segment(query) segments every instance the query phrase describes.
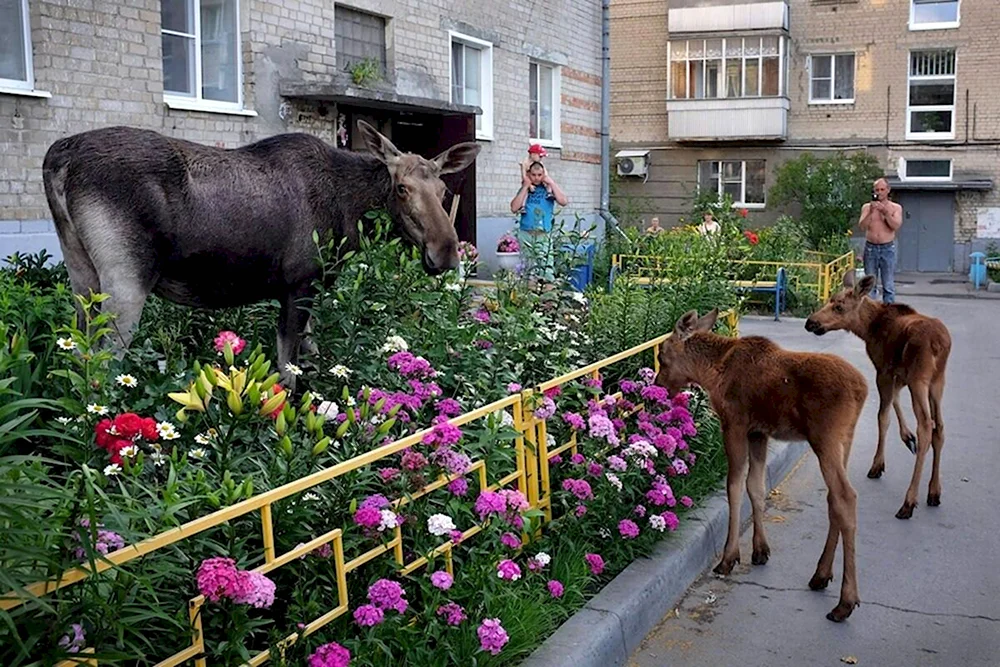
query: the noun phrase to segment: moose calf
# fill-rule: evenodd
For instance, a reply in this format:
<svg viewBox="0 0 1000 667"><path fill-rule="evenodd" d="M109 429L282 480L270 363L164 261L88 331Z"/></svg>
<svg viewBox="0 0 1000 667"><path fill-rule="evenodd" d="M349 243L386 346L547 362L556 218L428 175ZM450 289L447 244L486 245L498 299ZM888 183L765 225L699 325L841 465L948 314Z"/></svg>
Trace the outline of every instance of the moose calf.
<svg viewBox="0 0 1000 667"><path fill-rule="evenodd" d="M853 272L844 275L844 289L830 298L829 302L807 319L805 329L818 335L834 330L849 330L865 342L867 353L876 370L876 382L880 398L877 448L868 478L881 478L885 468L884 451L890 404L894 409L899 423L901 439L916 456L912 478L902 506L895 517L909 520L917 503L917 492L921 478L924 459L929 447L933 445L933 464L927 499L928 506L939 506L941 497L940 460L944 442L944 427L941 405L945 381L945 369L951 347L951 338L947 328L940 320L919 314L908 305L879 303L867 297L875 283L875 276L866 276L856 283ZM898 398L902 386L908 386L917 423L916 439L907 426Z"/></svg>
<svg viewBox="0 0 1000 667"><path fill-rule="evenodd" d="M786 440L806 439L816 455L828 490L829 530L823 551L809 585L812 590L824 590L833 577L833 565L838 539L843 536L843 578L839 603L826 617L838 623L849 617L859 602L855 563L856 493L849 481L846 469L855 427L869 390L863 376L850 364L834 355L786 351L768 339L755 336L733 339L710 333L719 314L716 308L699 319L696 311L690 311L677 321L673 335L661 345L658 353L660 366L655 382L674 394L687 384L696 383L708 392L711 403L721 422L728 465L729 530L722 559L714 571L726 576L740 560L739 539L740 508L746 481L753 510L753 565L766 563L770 554L763 523L767 443L770 437Z"/></svg>

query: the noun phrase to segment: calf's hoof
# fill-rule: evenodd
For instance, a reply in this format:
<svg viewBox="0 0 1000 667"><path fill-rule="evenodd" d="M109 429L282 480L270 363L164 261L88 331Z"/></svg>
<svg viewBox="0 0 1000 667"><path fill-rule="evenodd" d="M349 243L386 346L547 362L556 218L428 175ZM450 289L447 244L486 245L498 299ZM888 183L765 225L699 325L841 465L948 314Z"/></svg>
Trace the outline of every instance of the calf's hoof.
<svg viewBox="0 0 1000 667"><path fill-rule="evenodd" d="M860 605L860 602L856 601L852 602L845 601L841 601L833 610L826 615L826 618L834 622L841 622L847 619L852 613L854 608Z"/></svg>
<svg viewBox="0 0 1000 667"><path fill-rule="evenodd" d="M911 504L906 502L902 506L895 516L898 519L904 520L912 518L913 511L916 505L915 503Z"/></svg>
<svg viewBox="0 0 1000 667"><path fill-rule="evenodd" d="M808 586L812 590L817 591L826 589L832 578L832 576L822 576L818 573L815 573L809 582Z"/></svg>
<svg viewBox="0 0 1000 667"><path fill-rule="evenodd" d="M754 550L752 556L752 565L764 565L768 562L770 554L769 546L765 546Z"/></svg>
<svg viewBox="0 0 1000 667"><path fill-rule="evenodd" d="M867 477L871 479L876 479L881 478L884 472L885 468L885 463L880 463L878 464L873 464L868 473L867 472Z"/></svg>
<svg viewBox="0 0 1000 667"><path fill-rule="evenodd" d="M916 455L917 445L917 439L912 433L907 436L903 438L903 443L912 454Z"/></svg>
<svg viewBox="0 0 1000 667"><path fill-rule="evenodd" d="M713 570L714 573L724 576L729 575L735 565L740 562L738 555L735 559L729 560L723 558L717 566Z"/></svg>
<svg viewBox="0 0 1000 667"><path fill-rule="evenodd" d="M933 493L929 493L927 499L927 505L933 507L940 506L941 502L941 498L940 493L935 494Z"/></svg>

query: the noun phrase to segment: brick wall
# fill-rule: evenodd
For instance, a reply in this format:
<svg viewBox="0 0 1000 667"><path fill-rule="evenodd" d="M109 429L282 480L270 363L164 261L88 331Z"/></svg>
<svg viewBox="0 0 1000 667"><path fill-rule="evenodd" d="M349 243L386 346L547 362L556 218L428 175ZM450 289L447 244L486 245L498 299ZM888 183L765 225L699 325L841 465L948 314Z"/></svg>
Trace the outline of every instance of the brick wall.
<svg viewBox="0 0 1000 667"><path fill-rule="evenodd" d="M667 24L668 2L661 0L613 0L611 8L611 73L612 83L611 106L612 136L616 142L630 143L662 144L668 141L666 104L667 94Z"/></svg>
<svg viewBox="0 0 1000 667"><path fill-rule="evenodd" d="M234 147L284 131L308 131L333 142L336 113L319 114L316 105L280 98L279 80L325 81L337 73L333 2L326 0L240 0L244 101L251 114L241 115L170 109L163 104L160 0L132 0L128 3L76 0L69 6L60 0L29 0L35 88L52 93L49 99L0 93L0 221L14 222L0 229L0 237L8 237L0 251L9 253L13 228L28 220L31 230L50 218L42 187L41 166L44 153L54 140L83 130L117 124L148 128L206 144ZM476 164L479 218L511 217L508 204L520 184L517 164L526 154L528 142L528 64L531 57L562 66L561 149L550 149L547 166L571 199L570 211L592 212L599 200L600 54L600 4L583 0L553 0L543 5L522 0L505 3L473 3L438 0L352 0L343 4L387 16L387 56L390 78L399 93L449 100L450 29L493 42L494 140L485 142Z"/></svg>

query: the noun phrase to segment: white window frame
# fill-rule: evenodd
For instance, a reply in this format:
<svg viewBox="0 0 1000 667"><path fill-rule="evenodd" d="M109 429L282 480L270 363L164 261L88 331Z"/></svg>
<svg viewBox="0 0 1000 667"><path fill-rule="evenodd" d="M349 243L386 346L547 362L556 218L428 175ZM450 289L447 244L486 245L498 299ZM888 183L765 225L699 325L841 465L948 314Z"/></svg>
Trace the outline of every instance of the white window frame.
<svg viewBox="0 0 1000 667"><path fill-rule="evenodd" d="M0 78L0 93L49 98L51 94L45 91L40 91L35 89L33 65L30 19L28 0L21 0L22 26L24 43L25 79L20 80Z"/></svg>
<svg viewBox="0 0 1000 667"><path fill-rule="evenodd" d="M163 29L161 24L161 35L165 34L191 38L193 33L195 54L194 63L195 78L192 96L170 92L164 89L163 99L168 108L215 113L256 116L256 112L244 108L244 81L242 49L242 23L241 8L242 0L235 0L237 85L238 98L236 102L226 102L203 99L202 94L202 57L201 0L194 0L194 30L192 34Z"/></svg>
<svg viewBox="0 0 1000 667"><path fill-rule="evenodd" d="M721 202L724 192L724 172L722 164L729 162L741 162L741 195L738 201L734 200L733 204L733 208L745 208L751 210L761 210L766 208L767 191L766 184L767 163L766 159L752 158L750 160L718 159L700 160L696 161L696 180L698 189L701 190L700 165L703 162L713 162L719 164L719 177L717 191L718 198ZM747 161L764 161L765 169L764 202L758 202L748 203L744 201L746 197L747 177Z"/></svg>
<svg viewBox="0 0 1000 667"><path fill-rule="evenodd" d="M853 52L840 52L836 53L819 53L810 55L808 64L809 74L809 105L847 105L855 103L857 80L857 55ZM854 69L852 83L852 94L850 98L840 99L835 99L836 83L836 58L841 57L849 57L854 58ZM829 99L813 97L814 68L813 61L817 58L829 58L831 62L830 91L831 96Z"/></svg>
<svg viewBox="0 0 1000 667"><path fill-rule="evenodd" d="M900 180L911 182L949 182L953 180L954 168L954 161L950 158L912 158L911 161L918 162L923 162L927 161L934 162L947 162L949 166L949 172L947 176L908 176L907 159L904 157L900 157L897 171Z"/></svg>
<svg viewBox="0 0 1000 667"><path fill-rule="evenodd" d="M530 143L536 143L549 148L561 148L561 66L553 63L533 59L529 61L529 73L531 66L546 67L552 69L552 139L543 139L536 137L529 137ZM540 77L537 77L536 81L540 81ZM528 79L530 87L530 74Z"/></svg>
<svg viewBox="0 0 1000 667"><path fill-rule="evenodd" d="M787 83L788 51L785 34L766 34L759 37L748 37L722 38L722 51L719 58L698 58L692 61L690 57L690 42L703 41L703 48L707 49L708 39L687 39L668 42L667 67L668 80L667 97L669 101L682 100L725 100L787 97L786 87ZM674 58L674 53L680 53L683 49L684 55L683 61L686 65L687 78L690 77L691 62L717 60L721 63L717 77L717 90L723 94L713 97L673 97L673 83L672 79ZM726 75L726 62L729 58L743 60L741 76L741 94L746 92L746 60L757 60L758 77L757 94L751 96L743 95L736 97L725 97ZM762 95L763 77L763 59L774 55L762 56L763 37L776 37L778 41L778 95ZM727 58L727 40L741 40L743 55ZM747 40L758 40L758 56L745 56ZM690 78L686 82L685 93L690 91ZM703 88L707 82L703 68Z"/></svg>
<svg viewBox="0 0 1000 667"><path fill-rule="evenodd" d="M943 29L952 29L960 27L961 13L961 0L954 0L957 6L956 15L956 20L951 22L943 22L917 23L915 19L915 4L914 0L910 0L909 29L911 31L938 30Z"/></svg>
<svg viewBox="0 0 1000 667"><path fill-rule="evenodd" d="M958 56L957 49L951 48L942 49L930 48L920 48L907 50L906 125L906 140L953 140L955 136L958 88L957 83ZM913 81L934 82L951 82L953 86L953 102L949 105L934 105L911 107L910 102L910 87ZM954 53L954 69L951 75L921 75L913 76L912 71L912 57L915 52L950 51ZM912 120L912 114L914 112L951 111L951 126L947 132L915 132L911 130Z"/></svg>
<svg viewBox="0 0 1000 667"><path fill-rule="evenodd" d="M480 61L480 81L482 88L480 92L482 113L481 127L476 130L476 140L492 141L494 137L493 126L493 113L494 109L493 90L493 43L454 31L449 31L449 98L454 104L453 93L454 78L453 65L453 50L456 42L468 47L477 49L481 52Z"/></svg>

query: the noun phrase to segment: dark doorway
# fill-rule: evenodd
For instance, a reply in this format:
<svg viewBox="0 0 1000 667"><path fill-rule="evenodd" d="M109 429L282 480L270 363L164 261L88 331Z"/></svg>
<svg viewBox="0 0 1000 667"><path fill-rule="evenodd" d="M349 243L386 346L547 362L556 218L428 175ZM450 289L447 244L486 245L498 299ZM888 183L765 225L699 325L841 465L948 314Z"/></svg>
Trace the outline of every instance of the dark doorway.
<svg viewBox="0 0 1000 667"><path fill-rule="evenodd" d="M897 271L936 272L950 272L952 268L954 237L954 214L955 194L951 191L899 191L897 200L903 208L903 224L897 235Z"/></svg>

